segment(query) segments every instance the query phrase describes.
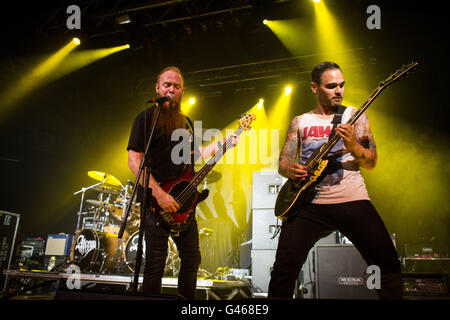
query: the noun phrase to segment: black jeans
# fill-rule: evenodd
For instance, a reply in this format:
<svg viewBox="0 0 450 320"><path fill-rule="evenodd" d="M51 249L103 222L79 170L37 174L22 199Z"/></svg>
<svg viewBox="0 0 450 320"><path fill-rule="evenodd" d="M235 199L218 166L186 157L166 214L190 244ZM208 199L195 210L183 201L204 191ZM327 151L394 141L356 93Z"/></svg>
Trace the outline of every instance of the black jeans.
<svg viewBox="0 0 450 320"><path fill-rule="evenodd" d="M282 298L289 299L293 297L295 282L310 250L319 239L327 235L334 230L338 230L348 238L358 250L368 265L378 265L381 272L381 289L376 291L380 299L402 299L401 267L395 247L385 226L371 202L366 200L335 204L310 204L299 209L296 215L287 221L283 222L274 264L269 285L268 298Z"/></svg>
<svg viewBox="0 0 450 320"><path fill-rule="evenodd" d="M145 224L145 228L146 258L144 271L143 288L143 292L157 294L161 294L161 284L168 252L168 242L169 232L163 227L157 224L157 219L150 213L146 215ZM190 228L180 233L180 235L172 237L176 245L180 260L180 269L178 279L178 293L187 299L191 300L195 299L195 295L198 269L201 262L201 257L199 245L198 227L195 218L191 223Z"/></svg>

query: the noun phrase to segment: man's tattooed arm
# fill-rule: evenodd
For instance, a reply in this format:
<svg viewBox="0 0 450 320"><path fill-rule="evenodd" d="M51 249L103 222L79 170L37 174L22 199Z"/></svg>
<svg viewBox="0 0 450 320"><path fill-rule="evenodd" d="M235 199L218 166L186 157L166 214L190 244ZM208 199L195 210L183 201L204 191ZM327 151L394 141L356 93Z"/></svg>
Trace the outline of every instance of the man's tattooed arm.
<svg viewBox="0 0 450 320"><path fill-rule="evenodd" d="M286 177L290 177L289 174L289 170L291 166L295 160L297 155L299 151L299 130L298 132L299 126L299 122L300 117L295 117L291 122L289 127L284 145L279 158L279 172L282 176Z"/></svg>
<svg viewBox="0 0 450 320"><path fill-rule="evenodd" d="M369 120L366 114L364 112L355 124L356 141L364 148L356 148L353 154L360 167L368 169L372 169L376 166L377 158L377 151L375 141L370 128Z"/></svg>

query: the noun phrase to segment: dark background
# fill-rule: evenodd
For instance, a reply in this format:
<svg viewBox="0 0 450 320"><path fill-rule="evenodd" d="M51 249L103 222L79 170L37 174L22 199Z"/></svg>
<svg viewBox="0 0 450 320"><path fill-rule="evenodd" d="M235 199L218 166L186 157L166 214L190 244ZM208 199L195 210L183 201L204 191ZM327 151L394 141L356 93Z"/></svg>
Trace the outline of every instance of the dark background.
<svg viewBox="0 0 450 320"><path fill-rule="evenodd" d="M115 24L111 13L142 4L156 4L160 1L50 1L27 3L12 2L3 11L1 31L0 90L5 91L44 57L56 51L74 36L79 36L83 45L76 50L109 47L130 43L132 48L107 57L35 89L10 108L0 108L0 172L1 178L0 209L22 214L21 236L46 238L49 233L74 233L80 196L72 193L97 182L86 175L89 170L98 170L113 174L123 183L133 178L127 167L125 150L132 122L136 114L145 108L145 102L154 96L154 81L159 70L168 65L178 65L185 75L186 92L194 94L200 102L192 111L191 118L202 120L205 128L222 128L255 104L264 95L266 108L270 109L286 79L297 82L300 94L294 91L291 102L290 117L310 109L315 98L308 94L309 72L317 62L314 50L310 49L311 58L299 59L280 65L265 62L292 57L288 51L271 31L261 23L262 17L277 19L313 16L312 1L206 1L192 1L131 12L134 23L122 28ZM377 111L401 124L405 130L389 129L392 136L407 149L388 148L392 154L383 153L387 163L389 156L405 154L401 162L395 162L395 180L383 175L383 165L368 174L369 192L390 232L397 233L399 253L404 255L404 244L433 245L439 254L448 255L449 206L447 197L449 182L448 156L449 136L447 125L448 91L445 86L448 74L446 44L448 40L446 12L439 4L431 2L392 1L388 4L377 1L327 1L328 8L343 26L357 48L362 48L358 62L361 66L356 72L366 73L370 81L364 87L375 88L378 82L402 65L415 59L421 66L405 80L397 83L377 100ZM66 29L66 9L69 4L78 4L82 10L82 27L80 31ZM367 30L366 25L366 7L376 3L381 7L382 30ZM409 183L406 200L398 197L405 192L398 182L404 181L406 175ZM281 77L247 81L254 76L274 74ZM389 147L389 137L377 140L379 153L383 152L383 141ZM374 132L388 129L381 124L372 123ZM413 209L407 204L418 199L424 204ZM359 83L348 83L347 93L358 88ZM97 194L87 193L87 199L95 198ZM225 12L212 15L206 13L221 10ZM376 179L377 175L385 178L384 182ZM280 140L284 141L284 132L280 132ZM231 12L228 8L244 8ZM186 34L186 25L193 31Z"/></svg>

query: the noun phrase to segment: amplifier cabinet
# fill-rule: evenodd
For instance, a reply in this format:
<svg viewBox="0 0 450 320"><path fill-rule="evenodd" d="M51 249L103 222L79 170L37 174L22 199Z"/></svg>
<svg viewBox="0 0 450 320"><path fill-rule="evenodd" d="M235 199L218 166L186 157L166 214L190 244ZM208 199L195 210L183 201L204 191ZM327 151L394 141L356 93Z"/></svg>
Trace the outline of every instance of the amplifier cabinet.
<svg viewBox="0 0 450 320"><path fill-rule="evenodd" d="M276 250L251 250L252 266L252 284L256 291L260 293L267 293L272 270L275 259Z"/></svg>
<svg viewBox="0 0 450 320"><path fill-rule="evenodd" d="M302 267L299 277L299 285L301 286L299 291L295 294L303 299L311 299L315 298L314 287L315 289L315 282L314 259L314 246L309 252L306 260ZM338 232L335 231L327 236L318 240L315 244L315 246L320 245L325 245L330 244L334 245L338 243L339 236Z"/></svg>
<svg viewBox="0 0 450 320"><path fill-rule="evenodd" d="M377 294L375 289L368 289L366 282L368 277L367 270L367 265L356 248L352 245L348 244L338 244L334 245L316 245L314 248L316 297L319 299L352 299L373 300L377 300Z"/></svg>

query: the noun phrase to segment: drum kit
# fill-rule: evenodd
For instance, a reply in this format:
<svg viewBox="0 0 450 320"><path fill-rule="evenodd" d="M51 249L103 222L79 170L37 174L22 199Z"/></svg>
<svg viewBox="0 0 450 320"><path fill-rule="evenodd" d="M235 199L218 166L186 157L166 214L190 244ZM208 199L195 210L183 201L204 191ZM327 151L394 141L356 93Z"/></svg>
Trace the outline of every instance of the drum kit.
<svg viewBox="0 0 450 320"><path fill-rule="evenodd" d="M129 181L124 185L114 176L105 172L93 171L88 171L88 176L99 182L75 192L74 196L81 193L81 201L79 210L77 214L78 218L70 256L71 261L79 266L82 272L110 274L134 273L139 236L140 214L140 204L133 201L129 212L125 230L121 239L117 237L125 215L126 207L132 193L133 184ZM180 263L176 246L173 240L170 236L168 242L168 252L165 270L165 276L178 276ZM221 178L221 174L213 170L205 179L204 189L207 184L215 182ZM98 192L97 199L85 199L85 195L89 189ZM143 258L140 273L145 265L145 241L143 241Z"/></svg>
<svg viewBox="0 0 450 320"><path fill-rule="evenodd" d="M122 223L127 204L132 193L132 185L129 181L125 186L114 176L104 172L94 171L89 171L88 176L100 182L88 187L83 188L73 194L82 194L76 230L71 250L70 260L78 265L82 272L87 272L107 274L128 273L135 271L134 267L136 259L137 246L139 235L140 213L140 203L132 202L122 239L117 237ZM169 237L168 255L166 263L166 274L176 276L179 270L179 259L174 241ZM87 190L98 191L98 199L84 199ZM145 240L144 242L143 259L145 259ZM88 209L83 212L83 208Z"/></svg>

